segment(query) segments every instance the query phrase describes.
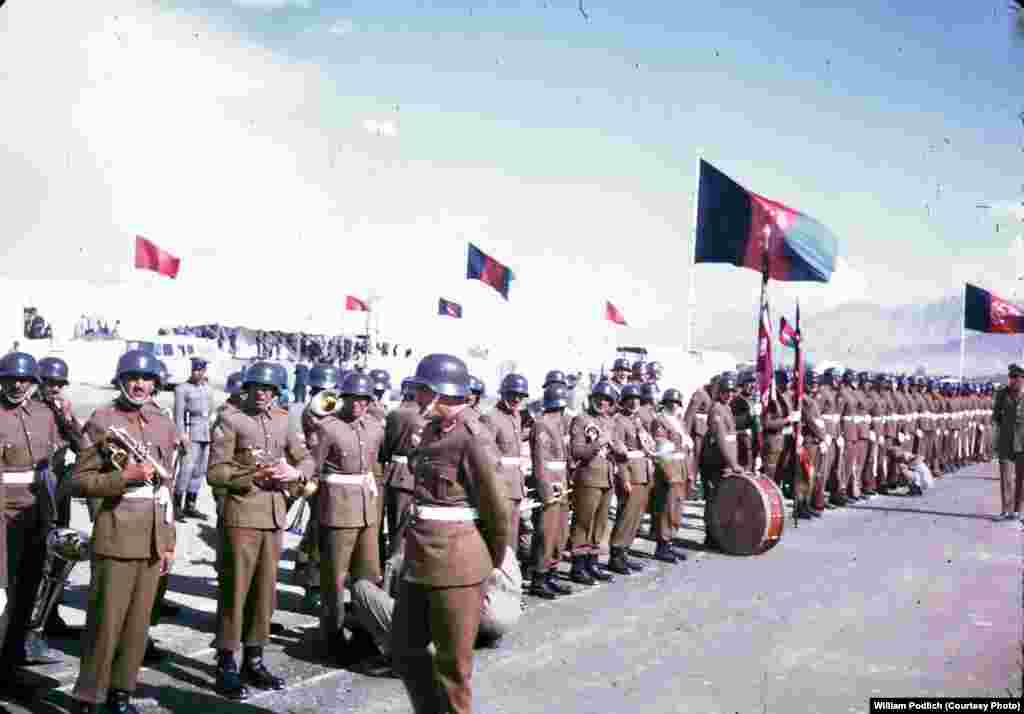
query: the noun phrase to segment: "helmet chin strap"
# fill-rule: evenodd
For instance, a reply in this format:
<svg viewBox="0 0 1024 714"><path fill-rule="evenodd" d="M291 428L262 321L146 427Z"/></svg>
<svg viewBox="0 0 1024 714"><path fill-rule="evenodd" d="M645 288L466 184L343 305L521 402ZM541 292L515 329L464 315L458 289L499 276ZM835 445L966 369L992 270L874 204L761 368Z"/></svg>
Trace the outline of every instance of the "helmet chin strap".
<svg viewBox="0 0 1024 714"><path fill-rule="evenodd" d="M19 406L29 399L35 391L35 385L26 390L24 394L21 398L17 399L12 395L12 389L3 388L2 393L3 399L12 406Z"/></svg>
<svg viewBox="0 0 1024 714"><path fill-rule="evenodd" d="M126 386L122 380L118 380L118 385L122 399L128 403L128 404L137 408L140 408L151 399L147 398L141 400L137 400L130 395Z"/></svg>

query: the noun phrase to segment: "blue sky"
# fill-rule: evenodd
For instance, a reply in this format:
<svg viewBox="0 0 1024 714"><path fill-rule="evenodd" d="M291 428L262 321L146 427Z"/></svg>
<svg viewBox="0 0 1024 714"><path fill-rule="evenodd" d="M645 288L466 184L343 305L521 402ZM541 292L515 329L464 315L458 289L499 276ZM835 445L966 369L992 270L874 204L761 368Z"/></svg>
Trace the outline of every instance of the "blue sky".
<svg viewBox="0 0 1024 714"><path fill-rule="evenodd" d="M69 225L93 224L96 234L142 232L181 254L197 285L223 272L225 251L248 261L251 243L272 242L278 255L303 254L375 266L340 280L365 293L390 264L406 280L427 279L433 291L464 302L496 320L508 306L461 280L466 240L472 240L518 272L512 295L516 329L529 325L541 309L578 298L558 319L574 319L577 307L609 298L621 305L632 325L676 331L685 308L696 151L750 189L810 213L839 235L843 264L834 286L778 286L782 304L801 294L809 309L860 299L892 303L922 301L958 292L964 279L1008 294L1017 276L1009 245L1016 232L975 208L979 201L1019 197L1024 184L1021 76L1024 44L1012 42L1006 3L858 2L856 8L800 3L602 3L584 0L588 21L571 0L519 2L341 2L258 0L148 3L112 0L110 9L75 8L65 27L45 29L77 71L53 76L51 94L74 106L72 126L53 127L47 146L63 131L71 149L15 181L27 189L25 205L61 205L52 172L68 170L98 195L62 219ZM46 27L46 13L12 3L0 20L0 60L34 68L32 80L5 79L28 96L48 79L42 48L26 39ZM695 285L705 326L716 310L753 308L757 275L720 266L698 266ZM55 225L44 209L6 219L10 255L27 257ZM38 107L23 104L24 136L18 134L19 111L5 116L8 153L41 165L25 139L40 121ZM117 239L89 248L109 262L119 251ZM149 75L131 71L150 61ZM553 299L552 287L571 294Z"/></svg>

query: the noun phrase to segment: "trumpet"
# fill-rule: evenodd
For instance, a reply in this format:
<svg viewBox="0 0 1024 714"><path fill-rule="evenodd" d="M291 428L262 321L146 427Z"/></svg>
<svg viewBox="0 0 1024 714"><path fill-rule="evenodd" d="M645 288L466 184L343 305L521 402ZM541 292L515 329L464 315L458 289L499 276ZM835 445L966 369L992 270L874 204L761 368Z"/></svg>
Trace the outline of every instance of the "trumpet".
<svg viewBox="0 0 1024 714"><path fill-rule="evenodd" d="M334 390L324 390L317 393L311 400L308 407L310 411L314 416L321 417L331 416L336 414L341 411L343 403L340 394Z"/></svg>
<svg viewBox="0 0 1024 714"><path fill-rule="evenodd" d="M104 443L101 449L112 466L118 470L123 470L129 463L131 459L140 464L148 464L153 467L154 473L150 483L155 488L160 487L163 481L169 480L170 476L165 467L150 454L148 445L141 444L122 427L110 426L106 431Z"/></svg>

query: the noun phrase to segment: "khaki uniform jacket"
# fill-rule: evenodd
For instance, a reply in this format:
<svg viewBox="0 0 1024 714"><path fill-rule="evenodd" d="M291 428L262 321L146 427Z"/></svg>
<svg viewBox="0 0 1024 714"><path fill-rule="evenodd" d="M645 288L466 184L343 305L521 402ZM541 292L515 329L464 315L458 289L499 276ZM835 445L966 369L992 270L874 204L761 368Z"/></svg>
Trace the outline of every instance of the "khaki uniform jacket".
<svg viewBox="0 0 1024 714"><path fill-rule="evenodd" d="M657 415L651 426L651 434L656 439L666 439L674 446L674 450L666 456L660 456L655 459L655 475L662 481L669 483L682 483L688 481L688 472L686 456L684 451L683 440L684 435L682 413L677 418L663 411Z"/></svg>
<svg viewBox="0 0 1024 714"><path fill-rule="evenodd" d="M415 505L476 508L478 513L478 521L441 521L412 517L405 533L405 581L433 588L456 587L478 584L490 576L496 563L502 563L510 538L510 504L502 482L496 471L496 452L491 435L481 424L477 415L466 408L458 414L452 428L443 432L440 419L432 419L425 427L415 461Z"/></svg>
<svg viewBox="0 0 1024 714"><path fill-rule="evenodd" d="M535 421L530 443L533 474L536 484L539 501L546 502L556 496L551 484L560 484L564 489L567 485L568 465L568 451L565 438L564 423L561 414L553 412L544 414Z"/></svg>
<svg viewBox="0 0 1024 714"><path fill-rule="evenodd" d="M521 413L509 413L499 405L479 420L491 430L498 453L496 467L505 484L508 498L512 500L522 500L524 496L524 474L522 464L522 446L524 438Z"/></svg>
<svg viewBox="0 0 1024 714"><path fill-rule="evenodd" d="M97 409L86 423L83 443L86 447L79 459L70 486L70 496L100 499L93 524L92 545L94 553L108 557L132 559L152 559L175 549L175 528L169 491L174 487L173 464L178 438L174 422L151 402L136 410L119 400L111 405ZM158 490L152 484L130 485L122 477L121 472L111 467L97 448L109 426L120 426L141 444L148 445L152 457L163 466L167 474ZM130 490L133 494L147 494L148 498L125 497Z"/></svg>
<svg viewBox="0 0 1024 714"><path fill-rule="evenodd" d="M709 418L709 412L714 402L705 388L701 387L696 390L691 397L684 414L684 426L695 442L699 439L703 439L708 430Z"/></svg>
<svg viewBox="0 0 1024 714"><path fill-rule="evenodd" d="M820 444L825 438L827 434L825 420L821 414L819 405L817 400L809 395L804 394L801 410L801 427L804 438L809 444L814 445Z"/></svg>
<svg viewBox="0 0 1024 714"><path fill-rule="evenodd" d="M0 492L3 502L5 518L11 519L19 512L33 507L40 500L42 484L28 479L28 475L33 474L37 468L48 465L60 439L58 428L52 410L43 403L28 398L17 406L12 406L0 398L0 448L2 452L0 459L0 470L5 474Z"/></svg>
<svg viewBox="0 0 1024 714"><path fill-rule="evenodd" d="M384 425L388 411L389 411L385 405L377 401L371 401L366 411L366 415L375 420L382 426Z"/></svg>
<svg viewBox="0 0 1024 714"><path fill-rule="evenodd" d="M642 423L642 419L638 412L628 416L621 412L614 416L613 439L615 459L619 465L618 475L623 480L627 479L631 484L645 484L649 483L653 474L653 465L643 450L641 439L641 434L648 434Z"/></svg>
<svg viewBox="0 0 1024 714"><path fill-rule="evenodd" d="M378 501L384 495L376 491L372 468L378 461L385 430L375 418L365 415L359 419L349 420L334 416L327 417L319 425L317 446L313 451L315 470L320 480L317 497L320 524L330 528L360 528L377 525ZM331 483L331 476L364 476L362 484Z"/></svg>
<svg viewBox="0 0 1024 714"><path fill-rule="evenodd" d="M859 402L856 391L844 385L839 391L836 402L837 411L840 417L840 435L848 445L859 439L858 420L859 414L858 410Z"/></svg>
<svg viewBox="0 0 1024 714"><path fill-rule="evenodd" d="M287 486L292 495L298 495L302 487L302 481L312 478L314 464L302 432L291 432L288 412L275 406L261 413L249 408L226 410L213 431L208 478L211 487L226 489L223 511L224 526L266 530L282 529L286 527L287 501L285 491L269 489L255 483L255 476L261 464L272 464L283 458L301 473L301 480Z"/></svg>
<svg viewBox="0 0 1024 714"><path fill-rule="evenodd" d="M730 406L715 402L711 409L709 416L709 430L706 437L703 458L705 462L715 468L726 468L736 470L740 469L737 458L735 421Z"/></svg>
<svg viewBox="0 0 1024 714"><path fill-rule="evenodd" d="M611 488L614 470L609 448L603 456L597 442L587 438L586 432L590 429L595 429L611 438L614 430L614 423L611 417L601 417L589 411L576 417L572 421L570 431L570 453L575 465L572 476L575 485L599 488Z"/></svg>
<svg viewBox="0 0 1024 714"><path fill-rule="evenodd" d="M762 424L764 435L764 451L778 451L784 448L785 437L792 435L792 429L787 418L794 411L791 403L789 394L779 391L774 399L769 401L762 417Z"/></svg>
<svg viewBox="0 0 1024 714"><path fill-rule="evenodd" d="M839 435L839 423L838 414L836 408L836 399L837 395L835 390L828 386L824 386L819 389L818 394L816 398L819 412L825 423L825 430L828 435L834 438Z"/></svg>
<svg viewBox="0 0 1024 714"><path fill-rule="evenodd" d="M414 487L414 476L409 463L409 457L422 438L422 433L426 421L417 402L404 403L396 409L389 412L385 420L384 437L381 449L381 461L385 466L386 486L406 491L412 491Z"/></svg>

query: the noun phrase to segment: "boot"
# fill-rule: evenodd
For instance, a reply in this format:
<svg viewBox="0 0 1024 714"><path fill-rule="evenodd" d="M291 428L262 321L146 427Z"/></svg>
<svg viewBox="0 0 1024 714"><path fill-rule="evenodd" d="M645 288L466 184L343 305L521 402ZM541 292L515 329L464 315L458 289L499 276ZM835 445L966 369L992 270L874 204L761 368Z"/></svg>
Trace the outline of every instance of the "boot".
<svg viewBox="0 0 1024 714"><path fill-rule="evenodd" d="M546 578L547 586L560 595L570 595L574 592L572 588L559 582L554 573L554 572L549 571Z"/></svg>
<svg viewBox="0 0 1024 714"><path fill-rule="evenodd" d="M175 494L173 506L174 512L174 517L177 522L185 522L184 508L185 494Z"/></svg>
<svg viewBox="0 0 1024 714"><path fill-rule="evenodd" d="M677 561L682 562L688 560L688 555L683 547L672 543L666 543L676 558Z"/></svg>
<svg viewBox="0 0 1024 714"><path fill-rule="evenodd" d="M198 495L190 493L186 496L184 509L183 510L183 515L188 518L194 518L202 521L206 521L208 517L196 508L196 503Z"/></svg>
<svg viewBox="0 0 1024 714"><path fill-rule="evenodd" d="M589 571L587 567L586 561L589 556L579 555L572 556L572 565L570 577L573 582L583 585L592 586L596 584L596 580Z"/></svg>
<svg viewBox="0 0 1024 714"><path fill-rule="evenodd" d="M165 661L168 657L168 652L157 647L155 641L150 637L147 641L146 649L144 654L143 663L146 665L155 665Z"/></svg>
<svg viewBox="0 0 1024 714"><path fill-rule="evenodd" d="M55 664L63 661L62 656L58 652L51 650L41 632L37 630L31 630L26 633L24 643L23 662L28 665L47 664Z"/></svg>
<svg viewBox="0 0 1024 714"><path fill-rule="evenodd" d="M259 689L280 691L286 688L285 680L271 674L263 663L263 647L245 647L244 661L241 674L244 680Z"/></svg>
<svg viewBox="0 0 1024 714"><path fill-rule="evenodd" d="M66 623L60 615L58 606L54 606L48 618L44 627L44 634L52 637L65 638L80 637L83 628L79 627L73 627Z"/></svg>
<svg viewBox="0 0 1024 714"><path fill-rule="evenodd" d="M621 575L628 576L633 574L633 570L629 566L627 562L622 548L612 548L610 555L608 568L613 572Z"/></svg>
<svg viewBox="0 0 1024 714"><path fill-rule="evenodd" d="M822 518L822 511L819 510L812 507L807 507L807 511L808 515L812 518Z"/></svg>
<svg viewBox="0 0 1024 714"><path fill-rule="evenodd" d="M671 564L675 564L678 562L674 552L666 542L658 542L654 555L654 558L659 561Z"/></svg>
<svg viewBox="0 0 1024 714"><path fill-rule="evenodd" d="M70 710L71 714L101 714L101 709L102 705L95 703L75 700Z"/></svg>
<svg viewBox="0 0 1024 714"><path fill-rule="evenodd" d="M795 510L795 514L796 518L810 520L812 517L809 512L809 509L802 503L797 506Z"/></svg>
<svg viewBox="0 0 1024 714"><path fill-rule="evenodd" d="M633 559L628 556L628 549L623 549L623 558L628 568L634 572L642 572L645 568L645 564L638 560Z"/></svg>
<svg viewBox="0 0 1024 714"><path fill-rule="evenodd" d="M310 614L319 614L322 602L320 588L316 587L308 587L305 594L302 605L303 610Z"/></svg>
<svg viewBox="0 0 1024 714"><path fill-rule="evenodd" d="M107 703L108 711L112 714L139 714L139 710L131 703L130 694L124 690L111 689L108 695Z"/></svg>
<svg viewBox="0 0 1024 714"><path fill-rule="evenodd" d="M615 577L608 572L598 563L596 554L592 554L586 557L585 565L588 573L594 578L599 581L606 582L613 582Z"/></svg>
<svg viewBox="0 0 1024 714"><path fill-rule="evenodd" d="M558 594L547 584L547 574L543 573L535 572L529 590L529 594L539 597L543 599L552 600L556 598Z"/></svg>
<svg viewBox="0 0 1024 714"><path fill-rule="evenodd" d="M235 659L234 653L228 650L223 650L218 653L217 680L217 690L220 695L232 701L241 701L246 699L251 695L248 689L242 682Z"/></svg>

